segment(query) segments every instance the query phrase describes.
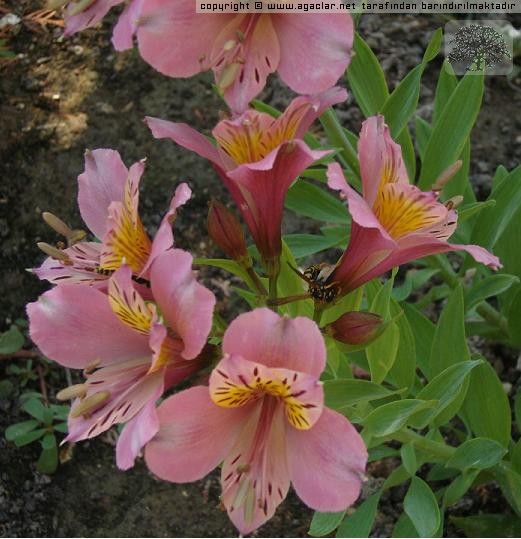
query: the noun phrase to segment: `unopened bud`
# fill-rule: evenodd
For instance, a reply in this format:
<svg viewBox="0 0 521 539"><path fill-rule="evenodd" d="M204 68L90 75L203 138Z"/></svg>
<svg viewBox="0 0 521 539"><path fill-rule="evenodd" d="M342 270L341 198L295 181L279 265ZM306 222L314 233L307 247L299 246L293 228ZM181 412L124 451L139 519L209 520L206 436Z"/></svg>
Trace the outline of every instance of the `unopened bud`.
<svg viewBox="0 0 521 539"><path fill-rule="evenodd" d="M380 334L383 324L383 320L381 316L377 314L369 312L360 312L352 311L344 314L334 322L325 327L326 333L342 343L353 345L367 344L374 339Z"/></svg>
<svg viewBox="0 0 521 539"><path fill-rule="evenodd" d="M441 173L435 181L432 186L432 191L438 192L442 191L444 187L456 174L462 166L462 160L458 160L451 165Z"/></svg>
<svg viewBox="0 0 521 539"><path fill-rule="evenodd" d="M243 231L241 225L235 216L220 202L213 200L210 205L207 224L209 236L230 258L238 262L244 267L248 268L252 266L251 258L248 253Z"/></svg>

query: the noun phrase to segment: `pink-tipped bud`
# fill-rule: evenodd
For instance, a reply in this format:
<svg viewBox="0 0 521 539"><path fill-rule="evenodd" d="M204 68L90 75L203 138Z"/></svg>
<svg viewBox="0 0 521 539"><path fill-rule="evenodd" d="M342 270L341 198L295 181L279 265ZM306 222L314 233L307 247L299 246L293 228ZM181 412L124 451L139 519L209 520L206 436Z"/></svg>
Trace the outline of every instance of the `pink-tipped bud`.
<svg viewBox="0 0 521 539"><path fill-rule="evenodd" d="M252 267L252 262L248 252L243 230L238 220L223 204L216 200L211 200L207 223L208 232L211 239L232 259L236 261L245 267Z"/></svg>
<svg viewBox="0 0 521 539"><path fill-rule="evenodd" d="M367 344L379 335L383 326L383 320L381 316L377 314L369 312L358 312L352 311L344 314L334 322L326 326L326 333L342 343L353 345Z"/></svg>

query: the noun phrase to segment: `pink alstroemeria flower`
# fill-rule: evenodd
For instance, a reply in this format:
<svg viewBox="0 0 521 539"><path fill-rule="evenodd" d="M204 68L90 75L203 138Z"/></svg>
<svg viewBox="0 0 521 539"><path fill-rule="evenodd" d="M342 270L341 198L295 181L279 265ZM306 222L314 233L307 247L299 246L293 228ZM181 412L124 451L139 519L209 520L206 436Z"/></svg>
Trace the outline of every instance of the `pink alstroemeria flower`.
<svg viewBox="0 0 521 539"><path fill-rule="evenodd" d="M82 241L55 253L44 261L40 267L32 271L41 279L45 279L55 284L73 283L105 285L109 276L121 266L123 259L136 277L148 279L151 264L158 255L173 246L172 224L176 215L177 208L185 203L191 197L191 191L187 184L183 183L178 186L153 241L149 237L145 230L138 213L139 195L139 181L144 169L144 160L137 162L127 169L117 151L105 149L97 149L85 153L85 170L78 178L78 205L84 222L91 231L101 242Z"/></svg>
<svg viewBox="0 0 521 539"><path fill-rule="evenodd" d="M237 114L246 110L250 101L264 89L268 75L277 71L282 80L294 91L301 94L312 94L322 92L332 87L344 73L349 63L354 34L352 20L350 14L240 14L196 13L196 0L145 0L133 25L137 27L137 37L141 56L156 69L166 75L174 77L190 77L202 71L213 69L217 83L231 109Z"/></svg>
<svg viewBox="0 0 521 539"><path fill-rule="evenodd" d="M196 281L192 268L192 258L189 253L177 249L164 252L155 259L151 269L151 289L155 303L145 301L134 287L131 269L127 266L120 267L108 281L108 295L93 287L61 285L43 294L38 301L27 305L31 338L46 356L67 367L84 369L85 383L67 388L65 398L77 397L71 408L67 441L78 441L96 436L117 423L127 423L117 442L117 463L120 468L127 469L132 466L139 451L157 432L158 424L155 403L165 389L189 376L204 365L204 354L200 356L211 328L215 299L212 293Z"/></svg>
<svg viewBox="0 0 521 539"><path fill-rule="evenodd" d="M494 269L502 267L499 259L480 246L447 243L457 226L457 211L439 201L437 192L423 192L417 187L410 184L402 158L401 147L393 141L381 115L367 119L363 124L358 145L363 195L359 194L347 184L340 166L335 163L328 166L328 186L340 192L347 202L352 221L350 242L346 251L325 284L337 283L343 295L392 268L421 257L456 250L466 251L478 261Z"/></svg>
<svg viewBox="0 0 521 539"><path fill-rule="evenodd" d="M155 138L168 138L210 160L228 188L241 212L263 259L268 265L277 260L281 252L281 223L286 192L298 175L313 163L332 152L311 150L302 139L312 122L328 107L346 99L346 91L337 87L322 94L309 97L302 96L294 99L282 115L276 119L265 113L249 110L237 118L219 122L212 132L217 142L217 148L204 136L186 124L170 122L155 118L145 118Z"/></svg>
<svg viewBox="0 0 521 539"><path fill-rule="evenodd" d="M165 400L158 409L160 429L145 449L145 459L151 471L163 479L179 483L199 480L224 461L221 473L222 494L221 499L232 521L242 534L247 534L268 520L286 496L291 483L304 503L317 511L341 511L358 499L367 459L367 452L359 433L344 416L325 407L323 391L319 378L325 367L326 355L324 340L316 324L310 319L281 317L268 309L262 308L241 315L232 322L224 335L223 348L224 357L212 372L209 387L198 386L181 392Z"/></svg>

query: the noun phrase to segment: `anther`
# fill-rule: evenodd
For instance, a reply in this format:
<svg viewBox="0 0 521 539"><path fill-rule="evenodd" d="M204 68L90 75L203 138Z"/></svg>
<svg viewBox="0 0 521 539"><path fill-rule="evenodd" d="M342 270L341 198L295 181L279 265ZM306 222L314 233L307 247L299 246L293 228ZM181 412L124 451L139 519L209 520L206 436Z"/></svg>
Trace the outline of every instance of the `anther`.
<svg viewBox="0 0 521 539"><path fill-rule="evenodd" d="M55 247L47 243L43 242L38 242L37 247L46 254L54 259L58 260L62 262L67 265L72 265L72 262L66 252Z"/></svg>
<svg viewBox="0 0 521 539"><path fill-rule="evenodd" d="M83 375L87 377L91 374L97 369L100 364L100 360L96 360L88 364L83 370Z"/></svg>
<svg viewBox="0 0 521 539"><path fill-rule="evenodd" d="M447 200L444 204L449 210L456 208L463 202L463 196L459 195L457 195Z"/></svg>
<svg viewBox="0 0 521 539"><path fill-rule="evenodd" d="M239 73L241 67L239 63L235 62L225 66L221 73L219 78L218 83L219 88L223 91L232 85L236 79Z"/></svg>
<svg viewBox="0 0 521 539"><path fill-rule="evenodd" d="M59 218L53 214L49 212L43 212L42 217L46 224L52 228L53 230L67 238L72 234L73 230L63 221Z"/></svg>
<svg viewBox="0 0 521 539"><path fill-rule="evenodd" d="M78 403L75 407L71 409L70 416L72 418L77 418L84 415L88 414L96 410L110 399L110 391L104 390L93 394L85 398Z"/></svg>
<svg viewBox="0 0 521 539"><path fill-rule="evenodd" d="M56 394L56 398L61 401L70 400L76 398L82 398L85 396L87 388L85 384L76 384L65 388L60 391Z"/></svg>
<svg viewBox="0 0 521 539"><path fill-rule="evenodd" d="M440 174L433 184L431 189L435 192L439 192L443 190L444 186L453 178L462 166L462 160L458 160L451 165Z"/></svg>

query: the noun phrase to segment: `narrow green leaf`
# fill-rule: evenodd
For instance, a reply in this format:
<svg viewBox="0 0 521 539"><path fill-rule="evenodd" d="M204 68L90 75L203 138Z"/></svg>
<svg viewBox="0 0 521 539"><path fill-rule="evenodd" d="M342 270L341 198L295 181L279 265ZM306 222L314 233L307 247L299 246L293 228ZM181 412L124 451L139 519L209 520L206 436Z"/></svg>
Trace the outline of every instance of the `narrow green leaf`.
<svg viewBox="0 0 521 539"><path fill-rule="evenodd" d="M43 438L41 443L42 445L42 451L36 465L38 472L46 474L51 474L55 472L58 462L58 452L56 440L54 434L48 433Z"/></svg>
<svg viewBox="0 0 521 539"><path fill-rule="evenodd" d="M462 470L467 468L484 469L491 467L498 463L507 452L504 447L494 440L483 438L475 438L467 441L458 447L452 456L447 462L445 466Z"/></svg>
<svg viewBox="0 0 521 539"><path fill-rule="evenodd" d="M408 303L404 302L401 306L408 320L415 339L417 362L419 367L424 374L428 374L430 357L436 326L415 307Z"/></svg>
<svg viewBox="0 0 521 539"><path fill-rule="evenodd" d="M364 380L354 379L336 379L324 381L325 404L334 409L339 409L356 403L362 401L369 401L384 398L392 395L395 393L390 391L379 384Z"/></svg>
<svg viewBox="0 0 521 539"><path fill-rule="evenodd" d="M396 358L389 372L396 386L402 388L410 389L414 382L416 369L416 349L415 338L408 320L403 314L403 311L397 302L391 299L390 306L390 315L394 318L398 317L396 324L399 334L399 343Z"/></svg>
<svg viewBox="0 0 521 539"><path fill-rule="evenodd" d="M494 207L496 203L494 199L490 199L483 202L474 202L467 204L460 208L458 208L458 223L461 223L478 214L483 210Z"/></svg>
<svg viewBox="0 0 521 539"><path fill-rule="evenodd" d="M484 82L484 77L474 74L463 77L444 108L438 120L433 126L432 134L426 148L419 183L419 187L423 190L428 190L440 174L456 161L460 157L478 114L481 104Z"/></svg>
<svg viewBox="0 0 521 539"><path fill-rule="evenodd" d="M443 36L443 30L439 27L433 34L429 41L427 48L424 54L422 62L425 63L432 61L439 53L441 47Z"/></svg>
<svg viewBox="0 0 521 539"><path fill-rule="evenodd" d="M499 484L502 491L509 504L520 517L521 515L521 474L517 473L510 463L502 461L495 468L495 478Z"/></svg>
<svg viewBox="0 0 521 539"><path fill-rule="evenodd" d="M347 538L368 538L375 520L378 503L382 492L377 492L371 496L358 507L353 514L346 516L342 523L340 525L337 532L336 537Z"/></svg>
<svg viewBox="0 0 521 539"><path fill-rule="evenodd" d="M505 274L495 274L484 278L476 283L467 293L465 299L465 304L466 310L470 310L480 302L490 297L496 296L510 288L514 284L519 283L520 279L516 276Z"/></svg>
<svg viewBox="0 0 521 539"><path fill-rule="evenodd" d="M322 537L329 534L335 530L345 516L345 510L338 512L315 512L313 516L308 534L314 537Z"/></svg>
<svg viewBox="0 0 521 539"><path fill-rule="evenodd" d="M459 528L463 530L466 536L470 538L477 537L491 538L496 537L521 537L521 518L503 514L486 514L482 514L465 517L450 516L450 521Z"/></svg>
<svg viewBox="0 0 521 539"><path fill-rule="evenodd" d="M510 440L511 420L511 414L508 399L502 384L493 368L488 362L484 362L473 370L470 376L470 381L463 407L468 422L475 435L495 440L506 448Z"/></svg>
<svg viewBox="0 0 521 539"><path fill-rule="evenodd" d="M413 477L411 483L404 500L404 510L413 523L421 538L422 537L432 537L438 529L440 522L440 513L437 501L430 487L421 479L417 477Z"/></svg>
<svg viewBox="0 0 521 539"><path fill-rule="evenodd" d="M225 259L217 259L199 258L195 258L193 262L195 265L210 266L222 269L238 277L244 281L249 286L251 290L256 290L256 289L251 279L245 270L236 262L231 260Z"/></svg>
<svg viewBox="0 0 521 539"><path fill-rule="evenodd" d="M445 59L445 61L441 68L436 88L433 111L433 124L437 123L443 110L449 101L450 98L458 85L458 80L454 73L450 64Z"/></svg>
<svg viewBox="0 0 521 539"><path fill-rule="evenodd" d="M349 237L347 233L348 229L346 226L343 237L339 238L332 235L328 236L324 236L319 234L314 235L310 234L295 234L285 235L284 239L291 250L296 259L303 258L330 248L337 247L344 249L346 248Z"/></svg>
<svg viewBox="0 0 521 539"><path fill-rule="evenodd" d="M438 401L424 401L416 399L402 399L404 400L395 401L381 406L372 411L363 421L364 427L368 429L373 436L378 437L387 436L397 431L407 424L411 416L422 409L435 407Z"/></svg>
<svg viewBox="0 0 521 539"><path fill-rule="evenodd" d="M521 432L521 387L518 387L515 397L514 402L514 415L518 430L520 430Z"/></svg>
<svg viewBox="0 0 521 539"><path fill-rule="evenodd" d="M41 428L17 436L14 442L17 447L21 447L29 444L42 437L47 431L47 429Z"/></svg>
<svg viewBox="0 0 521 539"><path fill-rule="evenodd" d="M402 513L399 518L394 527L391 537L396 538L407 538L418 537L418 533L412 522L406 513Z"/></svg>
<svg viewBox="0 0 521 539"><path fill-rule="evenodd" d="M421 161L423 161L427 144L432 132L432 128L430 124L422 118L416 115L415 120L416 146L417 150Z"/></svg>

